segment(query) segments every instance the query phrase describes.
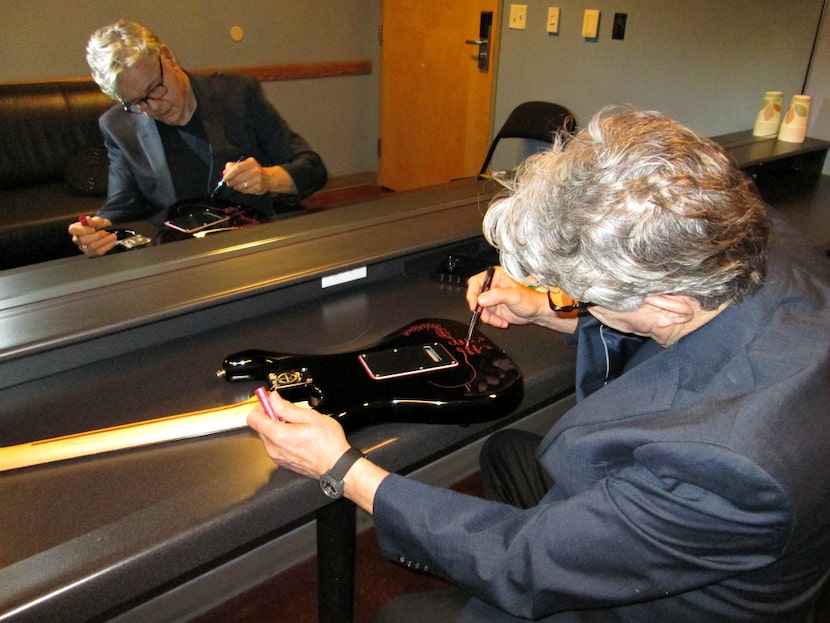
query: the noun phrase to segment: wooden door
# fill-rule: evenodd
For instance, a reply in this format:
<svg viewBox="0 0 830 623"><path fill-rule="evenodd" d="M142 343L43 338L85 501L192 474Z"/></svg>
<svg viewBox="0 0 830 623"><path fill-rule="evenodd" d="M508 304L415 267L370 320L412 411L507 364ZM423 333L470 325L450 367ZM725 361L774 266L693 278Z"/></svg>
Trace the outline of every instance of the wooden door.
<svg viewBox="0 0 830 623"><path fill-rule="evenodd" d="M381 82L379 182L382 186L395 190L404 190L442 183L458 178L476 176L489 146L492 102L499 22L497 11L499 0L382 0ZM478 68L479 47L465 42L479 39L481 12L492 12L489 69L485 72Z"/></svg>

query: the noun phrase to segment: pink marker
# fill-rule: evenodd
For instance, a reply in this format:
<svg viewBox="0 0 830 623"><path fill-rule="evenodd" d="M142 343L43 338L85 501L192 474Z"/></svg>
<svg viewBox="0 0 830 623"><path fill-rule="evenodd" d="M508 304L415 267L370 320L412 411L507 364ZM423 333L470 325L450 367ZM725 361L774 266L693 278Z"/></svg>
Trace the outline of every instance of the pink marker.
<svg viewBox="0 0 830 623"><path fill-rule="evenodd" d="M264 411L272 420L281 421L281 419L274 410L270 402L267 389L264 387L260 387L255 390L255 393Z"/></svg>

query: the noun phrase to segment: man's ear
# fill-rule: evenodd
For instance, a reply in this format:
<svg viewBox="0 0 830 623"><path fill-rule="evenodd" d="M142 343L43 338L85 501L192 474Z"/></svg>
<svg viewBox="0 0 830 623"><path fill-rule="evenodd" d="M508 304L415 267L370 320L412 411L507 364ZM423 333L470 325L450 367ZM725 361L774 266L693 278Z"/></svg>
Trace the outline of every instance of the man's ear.
<svg viewBox="0 0 830 623"><path fill-rule="evenodd" d="M645 303L655 308L660 312L658 316L658 324L665 327L673 325L684 324L693 319L696 312L700 307L696 300L686 295L678 294L663 294L661 295L650 295L645 297Z"/></svg>
<svg viewBox="0 0 830 623"><path fill-rule="evenodd" d="M159 54L165 58L172 66L178 66L176 58L168 46L163 44L159 50Z"/></svg>

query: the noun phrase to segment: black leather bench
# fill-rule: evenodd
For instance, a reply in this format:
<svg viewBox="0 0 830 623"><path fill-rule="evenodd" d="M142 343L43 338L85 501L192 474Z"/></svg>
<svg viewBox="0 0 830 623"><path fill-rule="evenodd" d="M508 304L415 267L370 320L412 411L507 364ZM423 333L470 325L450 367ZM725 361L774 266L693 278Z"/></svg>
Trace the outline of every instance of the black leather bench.
<svg viewBox="0 0 830 623"><path fill-rule="evenodd" d="M78 254L78 250L70 240L65 228L81 214L94 214L103 202L106 190L108 164L102 136L98 127L98 117L114 103L91 81L51 82L0 84L0 270Z"/></svg>

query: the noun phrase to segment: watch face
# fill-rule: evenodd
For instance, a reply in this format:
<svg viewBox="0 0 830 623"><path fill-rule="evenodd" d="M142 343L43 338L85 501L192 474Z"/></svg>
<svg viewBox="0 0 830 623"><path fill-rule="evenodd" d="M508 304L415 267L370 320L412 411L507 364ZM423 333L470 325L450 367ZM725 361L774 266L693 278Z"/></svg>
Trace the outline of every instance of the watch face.
<svg viewBox="0 0 830 623"><path fill-rule="evenodd" d="M334 480L329 475L324 475L320 480L320 486L324 493L329 497L336 499L340 498L342 495L342 484Z"/></svg>
<svg viewBox="0 0 830 623"><path fill-rule="evenodd" d="M322 475L319 480L321 488L326 495L337 500L342 497L344 493L344 478L353 464L359 459L363 457L362 453L357 449L350 447L335 463L330 470Z"/></svg>

